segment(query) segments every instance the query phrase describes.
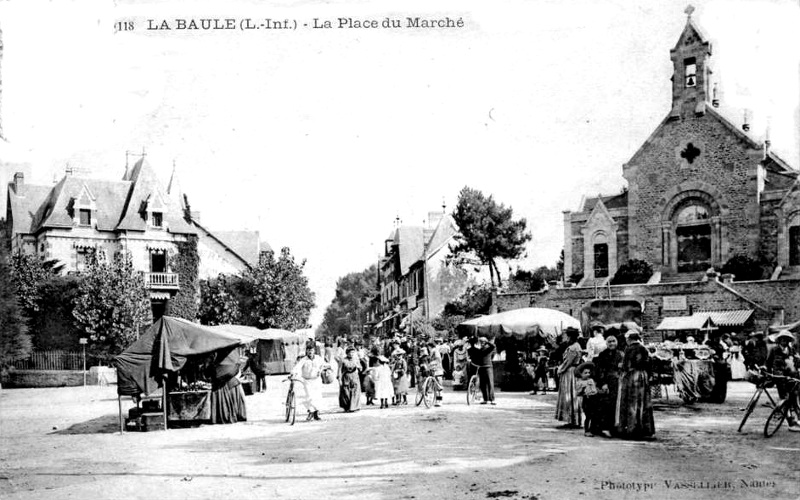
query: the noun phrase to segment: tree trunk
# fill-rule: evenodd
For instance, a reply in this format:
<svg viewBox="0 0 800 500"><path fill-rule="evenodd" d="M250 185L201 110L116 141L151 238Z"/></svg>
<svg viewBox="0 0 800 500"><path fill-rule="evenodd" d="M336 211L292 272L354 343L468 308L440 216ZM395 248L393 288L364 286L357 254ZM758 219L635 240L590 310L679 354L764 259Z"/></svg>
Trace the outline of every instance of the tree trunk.
<svg viewBox="0 0 800 500"><path fill-rule="evenodd" d="M500 273L498 268L494 259L490 260L490 266L493 266L497 277L497 284L498 288L502 287L502 282Z"/></svg>
<svg viewBox="0 0 800 500"><path fill-rule="evenodd" d="M494 261L490 260L488 261L490 273L490 281L492 288L495 285L494 274L493 262Z"/></svg>

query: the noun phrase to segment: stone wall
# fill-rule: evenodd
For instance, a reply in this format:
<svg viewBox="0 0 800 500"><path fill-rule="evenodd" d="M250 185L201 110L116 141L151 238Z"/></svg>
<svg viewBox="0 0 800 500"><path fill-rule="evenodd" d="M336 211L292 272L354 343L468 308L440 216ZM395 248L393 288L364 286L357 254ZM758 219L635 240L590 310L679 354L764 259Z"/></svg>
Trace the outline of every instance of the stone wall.
<svg viewBox="0 0 800 500"><path fill-rule="evenodd" d="M752 330L762 330L774 321L788 323L800 320L800 279L792 279L773 281L738 282L725 284L712 279L704 282L673 283L650 285L618 285L597 289L597 296L593 287L554 289L540 293L498 294L498 310L502 311L528 307L540 307L557 309L579 319L581 309L594 298L633 299L644 303L642 325L648 338L660 340L660 335L653 336L657 325L666 317L689 315L696 310L751 309L755 310ZM682 296L686 298L686 309L681 311L664 311L664 297Z"/></svg>
<svg viewBox="0 0 800 500"><path fill-rule="evenodd" d="M83 375L84 372L79 370L12 370L3 376L2 385L5 388L33 388L56 387L70 387L83 385L84 380ZM87 371L87 385L97 385L97 380L96 375Z"/></svg>

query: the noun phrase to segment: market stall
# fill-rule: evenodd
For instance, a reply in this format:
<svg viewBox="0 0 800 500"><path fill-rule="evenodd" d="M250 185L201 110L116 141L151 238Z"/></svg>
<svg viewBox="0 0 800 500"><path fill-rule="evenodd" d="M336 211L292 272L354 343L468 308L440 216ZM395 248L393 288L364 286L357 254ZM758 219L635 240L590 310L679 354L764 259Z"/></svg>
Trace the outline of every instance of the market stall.
<svg viewBox="0 0 800 500"><path fill-rule="evenodd" d="M114 360L117 371L121 431L123 427L121 396L131 396L138 405L129 412L128 424L135 428L166 428L171 424L229 421L228 412L234 412L233 419L244 416L244 400L239 398L236 376L242 364L243 346L253 339L249 336L197 324L178 318L164 316L153 324L145 333Z"/></svg>
<svg viewBox="0 0 800 500"><path fill-rule="evenodd" d="M524 353L535 350L536 346L545 344L554 347L558 336L568 327L580 328L580 322L575 318L558 310L543 308L521 308L476 318L463 322L456 327L460 337L486 337L495 342L498 352L505 351L505 360L494 361L494 379L503 390L529 390L533 387L532 380L519 362L518 353Z"/></svg>

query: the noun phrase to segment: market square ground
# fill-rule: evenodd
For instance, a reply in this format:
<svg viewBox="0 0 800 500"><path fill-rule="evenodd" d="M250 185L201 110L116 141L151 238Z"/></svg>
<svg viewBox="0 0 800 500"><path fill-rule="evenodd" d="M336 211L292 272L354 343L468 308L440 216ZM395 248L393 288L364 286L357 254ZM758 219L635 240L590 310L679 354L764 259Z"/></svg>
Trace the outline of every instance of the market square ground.
<svg viewBox="0 0 800 500"><path fill-rule="evenodd" d="M0 399L0 496L5 499L116 498L220 498L225 496L297 499L313 498L412 499L512 498L519 499L606 498L693 499L724 495L726 500L767 498L792 499L800 498L800 435L781 429L775 437L766 439L760 434L769 409L758 408L741 435L735 431L753 386L744 382L730 383L728 402L722 405L680 406L678 398L660 402L656 413L657 441L637 442L584 437L582 431L559 429L553 417L555 395L533 396L522 393L499 393L497 407L467 406L462 392L446 392L443 407L428 409L409 406L379 410L370 408L353 414L337 413L335 386L326 386L325 401L333 413L323 413L324 422L285 424L281 418L283 387L278 376L270 378L268 392L247 397L249 422L147 433L119 434L115 386L1 390Z"/></svg>

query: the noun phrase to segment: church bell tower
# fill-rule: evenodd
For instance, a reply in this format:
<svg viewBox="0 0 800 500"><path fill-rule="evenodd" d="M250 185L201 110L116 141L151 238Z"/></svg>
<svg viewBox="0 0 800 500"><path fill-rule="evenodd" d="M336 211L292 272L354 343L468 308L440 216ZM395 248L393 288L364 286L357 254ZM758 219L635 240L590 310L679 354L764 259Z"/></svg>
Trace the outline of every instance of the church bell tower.
<svg viewBox="0 0 800 500"><path fill-rule="evenodd" d="M687 18L686 25L677 43L670 53L673 64L672 87L672 110L670 114L671 119L683 119L705 113L705 108L711 98L710 86L711 68L709 63L712 52L711 44L703 34L692 19L693 7L689 6L686 10Z"/></svg>

